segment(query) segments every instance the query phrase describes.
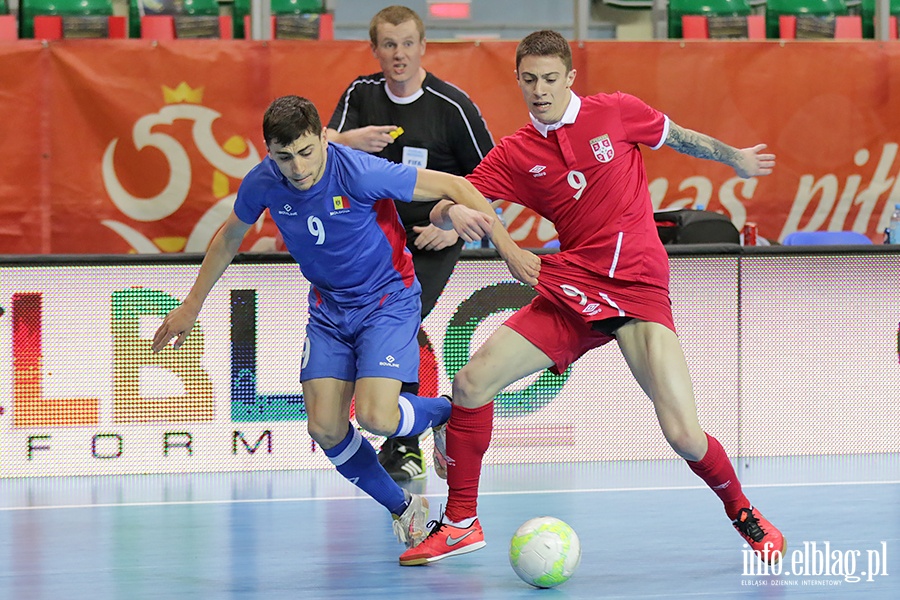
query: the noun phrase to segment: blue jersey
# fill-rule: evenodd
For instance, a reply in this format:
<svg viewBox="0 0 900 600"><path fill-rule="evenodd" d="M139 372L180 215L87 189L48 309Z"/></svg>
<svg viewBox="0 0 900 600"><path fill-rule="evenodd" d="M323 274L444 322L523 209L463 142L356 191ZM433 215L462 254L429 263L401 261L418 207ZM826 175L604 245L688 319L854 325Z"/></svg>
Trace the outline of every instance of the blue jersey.
<svg viewBox="0 0 900 600"><path fill-rule="evenodd" d="M274 161L268 156L242 180L233 211L242 222L252 225L267 208L281 233L287 249L298 263L304 276L311 284L310 299L317 301L321 299L345 306L359 306L381 301L385 295L405 288L416 295L420 293L410 254L405 245L406 235L392 200L411 202L417 175L416 168L398 164L338 144L328 143L325 169L322 178L307 191L298 190L282 175Z"/></svg>

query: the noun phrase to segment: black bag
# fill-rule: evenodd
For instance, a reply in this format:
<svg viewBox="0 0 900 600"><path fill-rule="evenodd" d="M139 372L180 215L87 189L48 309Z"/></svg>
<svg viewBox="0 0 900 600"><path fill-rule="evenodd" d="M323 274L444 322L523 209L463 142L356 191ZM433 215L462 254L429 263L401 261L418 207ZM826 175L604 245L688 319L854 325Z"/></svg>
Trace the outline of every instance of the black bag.
<svg viewBox="0 0 900 600"><path fill-rule="evenodd" d="M714 212L701 210L682 209L678 210L660 211L653 212L660 238L664 244L740 243L739 232L727 216Z"/></svg>

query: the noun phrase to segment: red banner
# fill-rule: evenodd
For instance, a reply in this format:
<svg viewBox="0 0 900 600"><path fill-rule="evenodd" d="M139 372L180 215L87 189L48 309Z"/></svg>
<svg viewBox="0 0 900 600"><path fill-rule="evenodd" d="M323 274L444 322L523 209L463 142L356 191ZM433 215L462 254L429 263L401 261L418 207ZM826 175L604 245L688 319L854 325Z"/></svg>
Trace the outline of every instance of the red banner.
<svg viewBox="0 0 900 600"><path fill-rule="evenodd" d="M42 118L47 95L45 83L49 53L41 53L39 42L17 44L0 44L0 150L0 253L18 253L25 254L47 252L50 247L49 216L51 209L44 193L47 174L43 167L48 163L41 156L51 133Z"/></svg>
<svg viewBox="0 0 900 600"><path fill-rule="evenodd" d="M265 154L260 119L271 98L286 94L301 94L316 102L326 123L343 89L356 75L378 70L366 42L268 42L185 40L157 44L142 40L75 40L48 44L29 41L0 45L0 116L0 254L51 253L202 252L227 215L241 179ZM900 84L900 45L869 42L592 42L575 47L576 91L582 95L620 90L640 96L680 125L709 134L737 147L766 143L779 159L773 176L742 181L726 166L685 156L668 149L644 152L655 207L698 206L726 213L739 228L748 220L758 222L760 235L776 240L795 230L856 230L880 243L891 209L900 199L897 160L900 114L895 108ZM514 42L428 43L424 64L431 71L466 90L480 108L496 140L511 133L529 119L514 78ZM514 238L525 246L541 246L554 237L553 227L513 204L504 211ZM266 219L248 237L243 249L267 248L275 229Z"/></svg>

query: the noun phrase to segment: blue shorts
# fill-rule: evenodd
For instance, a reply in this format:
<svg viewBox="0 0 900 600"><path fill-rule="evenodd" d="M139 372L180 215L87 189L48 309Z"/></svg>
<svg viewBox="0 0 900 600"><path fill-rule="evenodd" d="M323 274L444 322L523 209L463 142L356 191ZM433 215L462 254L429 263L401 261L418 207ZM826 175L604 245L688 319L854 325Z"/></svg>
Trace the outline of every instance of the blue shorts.
<svg viewBox="0 0 900 600"><path fill-rule="evenodd" d="M311 302L301 365L301 382L319 378L333 378L351 382L364 377L379 377L393 379L406 383L417 383L420 356L417 338L420 325L421 302L417 286L415 291L405 289L386 295L379 304L352 308L340 307L326 301Z"/></svg>

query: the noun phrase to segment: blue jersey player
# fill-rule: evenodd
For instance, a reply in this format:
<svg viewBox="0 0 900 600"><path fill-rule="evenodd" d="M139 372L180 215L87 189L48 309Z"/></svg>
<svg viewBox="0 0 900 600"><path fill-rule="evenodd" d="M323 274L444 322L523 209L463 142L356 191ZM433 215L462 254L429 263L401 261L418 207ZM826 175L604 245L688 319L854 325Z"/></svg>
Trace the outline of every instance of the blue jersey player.
<svg viewBox="0 0 900 600"><path fill-rule="evenodd" d="M192 288L182 304L167 315L155 335L152 347L158 353L174 338L176 350L185 342L211 289L233 259L247 231L267 208L310 285L309 314L301 366L301 379L308 418L308 431L340 473L392 512L396 537L411 548L424 539L428 501L399 487L379 463L372 445L348 422L351 401L355 395L357 422L371 433L390 437L416 435L447 422L451 407L448 397L428 398L400 391L403 383L417 382L419 361L420 290L394 201L430 201L447 197L461 204L451 215L459 235L470 242L503 227L482 195L462 177L398 164L336 144L329 144L317 111L312 102L293 95L273 100L263 118L263 132L269 155L242 180L232 213L211 243Z"/></svg>

